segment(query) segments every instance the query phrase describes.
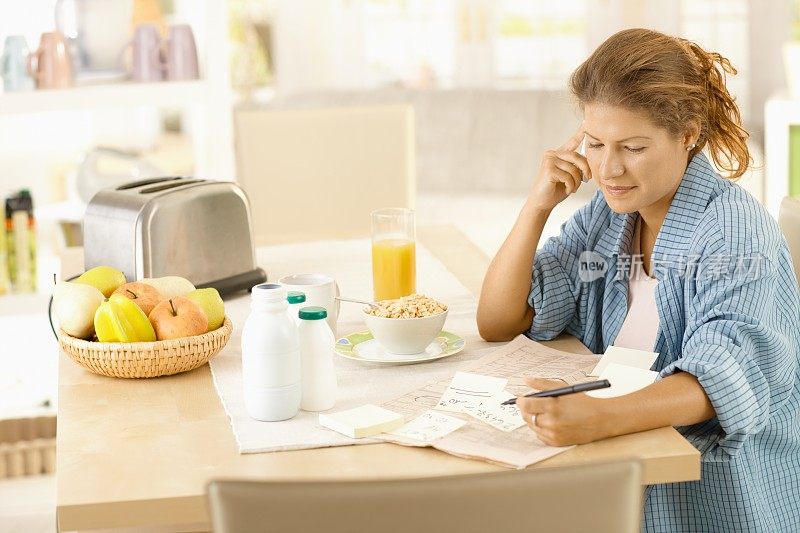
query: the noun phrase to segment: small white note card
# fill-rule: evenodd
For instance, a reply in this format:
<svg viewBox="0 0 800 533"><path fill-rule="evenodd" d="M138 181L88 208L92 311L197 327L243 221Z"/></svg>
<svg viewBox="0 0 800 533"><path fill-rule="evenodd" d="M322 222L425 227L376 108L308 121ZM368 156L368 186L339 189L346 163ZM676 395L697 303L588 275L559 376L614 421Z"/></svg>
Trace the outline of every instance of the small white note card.
<svg viewBox="0 0 800 533"><path fill-rule="evenodd" d="M603 379L607 379L611 384L610 388L596 390L587 392L586 394L594 397L605 398L620 396L634 392L651 384L657 379L658 372L648 370L615 363L609 363L598 378Z"/></svg>
<svg viewBox="0 0 800 533"><path fill-rule="evenodd" d="M435 409L444 411L457 412L463 412L463 407L469 405L476 406L489 399L496 394L504 390L507 384L507 379L458 371L455 375L448 388L444 393Z"/></svg>
<svg viewBox="0 0 800 533"><path fill-rule="evenodd" d="M431 410L428 410L421 415L397 429L389 432L390 434L424 442L431 442L440 438L464 426L467 422L463 420Z"/></svg>
<svg viewBox="0 0 800 533"><path fill-rule="evenodd" d="M405 421L402 415L372 404L367 404L359 407L334 413L320 413L318 422L323 426L353 438L362 438L394 430L402 426Z"/></svg>
<svg viewBox="0 0 800 533"><path fill-rule="evenodd" d="M501 391L488 400L478 405L468 405L463 407L464 412L477 419L505 432L509 432L526 425L516 404L508 405L502 405L502 402L516 397L506 391Z"/></svg>
<svg viewBox="0 0 800 533"><path fill-rule="evenodd" d="M609 363L616 363L642 369L649 370L658 356L658 353L621 347L612 346L608 347L606 351L589 376L600 376Z"/></svg>

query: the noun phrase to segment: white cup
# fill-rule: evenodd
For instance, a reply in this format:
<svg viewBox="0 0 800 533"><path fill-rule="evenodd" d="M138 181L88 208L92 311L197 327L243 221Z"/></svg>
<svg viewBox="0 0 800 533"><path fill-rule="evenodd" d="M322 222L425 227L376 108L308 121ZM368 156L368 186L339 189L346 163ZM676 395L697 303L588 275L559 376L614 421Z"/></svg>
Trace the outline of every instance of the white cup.
<svg viewBox="0 0 800 533"><path fill-rule="evenodd" d="M328 314L327 323L336 336L336 326L339 309L339 303L335 298L339 293L339 288L334 279L328 275L315 273L303 273L301 274L293 274L285 276L279 279L279 282L287 288L287 291L300 291L305 294L306 300L303 306L317 306L324 307Z"/></svg>

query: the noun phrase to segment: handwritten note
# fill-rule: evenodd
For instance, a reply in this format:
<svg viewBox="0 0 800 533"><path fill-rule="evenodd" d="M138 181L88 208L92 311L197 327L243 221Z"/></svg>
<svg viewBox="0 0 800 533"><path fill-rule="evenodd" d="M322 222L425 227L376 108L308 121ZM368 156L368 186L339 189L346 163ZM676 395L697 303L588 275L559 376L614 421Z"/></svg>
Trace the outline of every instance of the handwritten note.
<svg viewBox="0 0 800 533"><path fill-rule="evenodd" d="M436 407L437 410L456 412L463 412L464 406L476 406L503 390L508 382L507 379L457 371L449 386L445 391Z"/></svg>
<svg viewBox="0 0 800 533"><path fill-rule="evenodd" d="M587 381L586 372L596 366L599 356L554 350L521 335L470 365L469 369L476 374L496 376L508 380L507 388L510 393L518 395L530 392L522 376L545 376L577 382ZM498 431L492 426L470 416L467 424L458 430L438 439L431 444L434 448L463 457L482 458L496 464L517 468L522 468L567 450L570 447L553 447L543 444L536 436L534 432L521 429L508 432ZM429 409L436 409L441 398L452 382L448 379L430 383L421 388L407 393L381 405L410 419ZM417 441L385 433L376 438L411 446L425 445Z"/></svg>
<svg viewBox="0 0 800 533"><path fill-rule="evenodd" d="M651 352L615 346L609 346L601 359L589 375L592 376L600 376L607 366L611 363L616 363L642 369L649 370L655 361L659 354L655 352Z"/></svg>
<svg viewBox="0 0 800 533"><path fill-rule="evenodd" d="M591 396L603 398L620 396L634 392L647 386L653 383L658 376L658 372L648 370L615 363L609 363L600 376L601 379L606 379L611 383L611 387L588 392L586 394Z"/></svg>
<svg viewBox="0 0 800 533"><path fill-rule="evenodd" d="M505 391L496 394L486 401L476 406L472 405L464 406L463 411L467 414L502 431L509 432L525 425L519 409L516 405L502 405L502 402L515 397L515 396Z"/></svg>
<svg viewBox="0 0 800 533"><path fill-rule="evenodd" d="M432 442L464 426L467 422L463 420L431 410L428 410L421 415L399 428L388 433L394 435L428 443Z"/></svg>

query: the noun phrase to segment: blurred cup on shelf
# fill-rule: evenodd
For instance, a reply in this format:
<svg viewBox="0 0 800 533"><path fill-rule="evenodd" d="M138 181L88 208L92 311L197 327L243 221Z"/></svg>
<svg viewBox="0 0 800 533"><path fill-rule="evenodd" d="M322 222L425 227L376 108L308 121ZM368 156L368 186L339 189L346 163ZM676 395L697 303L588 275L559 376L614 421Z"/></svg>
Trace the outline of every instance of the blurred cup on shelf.
<svg viewBox="0 0 800 533"><path fill-rule="evenodd" d="M21 35L11 35L6 37L0 62L2 66L2 74L4 91L9 92L32 90L34 87L34 81L27 71L27 67L28 57L30 53L25 37Z"/></svg>
<svg viewBox="0 0 800 533"><path fill-rule="evenodd" d="M39 47L29 55L27 67L29 73L35 81L37 88L44 89L71 87L73 83L73 76L71 60L63 34L59 31L42 33Z"/></svg>
<svg viewBox="0 0 800 533"><path fill-rule="evenodd" d="M416 292L415 226L414 211L406 208L388 208L373 211L371 215L372 223L372 263L374 298L377 301L389 299L396 299Z"/></svg>
<svg viewBox="0 0 800 533"><path fill-rule="evenodd" d="M198 70L198 61L195 41L191 27L188 24L170 25L166 49L166 78L169 80L188 80L197 79L199 75Z"/></svg>
<svg viewBox="0 0 800 533"><path fill-rule="evenodd" d="M80 37L81 45L87 64L87 70L96 71L117 71L122 70L121 54L130 36L133 5L133 0L77 0L81 33Z"/></svg>
<svg viewBox="0 0 800 533"><path fill-rule="evenodd" d="M162 39L157 25L148 23L137 26L130 44L132 49L131 70L132 78L139 82L146 82L161 81L164 77L162 61Z"/></svg>

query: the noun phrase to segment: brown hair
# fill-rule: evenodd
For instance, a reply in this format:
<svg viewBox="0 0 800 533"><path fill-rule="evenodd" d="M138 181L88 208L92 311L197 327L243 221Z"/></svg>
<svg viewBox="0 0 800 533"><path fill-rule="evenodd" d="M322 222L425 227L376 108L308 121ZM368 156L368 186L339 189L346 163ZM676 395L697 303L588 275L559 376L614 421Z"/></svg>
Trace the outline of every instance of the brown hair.
<svg viewBox="0 0 800 533"><path fill-rule="evenodd" d="M742 126L739 109L725 86L725 73L736 74L736 70L727 59L714 52L708 52L694 42L646 29L626 29L613 35L604 42L573 73L570 80L571 90L582 109L587 103L602 103L645 112L655 124L676 136L683 135L690 120L700 123L700 135L695 147L690 153L690 158L707 146L710 154L717 167L731 174L728 178L738 178L745 172L751 161L746 142L749 136Z"/></svg>

